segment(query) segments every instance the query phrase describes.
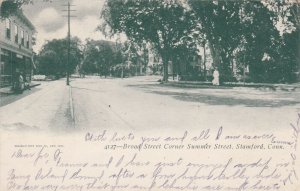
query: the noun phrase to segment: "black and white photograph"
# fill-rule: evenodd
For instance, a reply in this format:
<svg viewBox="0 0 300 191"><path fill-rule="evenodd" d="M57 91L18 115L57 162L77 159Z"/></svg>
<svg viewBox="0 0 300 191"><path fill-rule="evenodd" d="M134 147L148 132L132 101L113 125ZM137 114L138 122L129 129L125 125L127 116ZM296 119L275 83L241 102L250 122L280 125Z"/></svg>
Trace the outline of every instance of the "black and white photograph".
<svg viewBox="0 0 300 191"><path fill-rule="evenodd" d="M0 191L7 191L159 191L163 190L220 191L300 191L300 155L298 142L300 130L300 0L0 0Z"/></svg>

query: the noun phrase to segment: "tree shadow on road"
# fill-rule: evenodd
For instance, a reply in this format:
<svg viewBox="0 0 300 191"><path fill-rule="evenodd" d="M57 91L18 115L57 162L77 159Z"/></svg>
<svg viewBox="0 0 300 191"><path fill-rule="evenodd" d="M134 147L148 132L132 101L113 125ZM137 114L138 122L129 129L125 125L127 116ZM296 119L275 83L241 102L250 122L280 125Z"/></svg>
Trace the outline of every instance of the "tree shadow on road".
<svg viewBox="0 0 300 191"><path fill-rule="evenodd" d="M152 93L172 97L178 100L188 102L194 102L203 103L209 105L218 105L235 106L258 107L274 107L295 106L296 104L300 104L300 100L298 99L296 94L294 97L289 95L290 99L286 99L284 95L291 94L286 92L282 93L276 93L281 95L279 96L274 96L274 99L268 99L261 93L262 95L258 97L254 98L238 98L238 96L232 96L232 89L223 90L224 97L220 94L214 94L213 92L209 93L203 93L179 92L175 90L183 90L186 88L172 87L172 88L160 85L161 84L150 84L148 85L144 85L142 86L138 85L136 86L132 85L130 86L142 90L147 93ZM245 92L240 92L241 96L242 95L248 94ZM275 92L266 92L266 94L271 94ZM201 89L210 89L212 88L206 87ZM233 93L238 94L237 90ZM246 97L242 96L240 97Z"/></svg>
<svg viewBox="0 0 300 191"><path fill-rule="evenodd" d="M0 107L2 107L9 104L21 99L29 95L37 92L41 90L40 88L31 88L30 90L26 89L22 94L0 94Z"/></svg>
<svg viewBox="0 0 300 191"><path fill-rule="evenodd" d="M188 93L168 92L156 91L152 91L152 93L154 93L162 95L167 95L171 96L176 99L183 101L204 103L210 105L221 105L234 106L243 105L247 107L279 107L295 105L300 103L300 102L287 100L273 100L253 99L247 99L228 97L224 97L212 95L208 95L194 94Z"/></svg>

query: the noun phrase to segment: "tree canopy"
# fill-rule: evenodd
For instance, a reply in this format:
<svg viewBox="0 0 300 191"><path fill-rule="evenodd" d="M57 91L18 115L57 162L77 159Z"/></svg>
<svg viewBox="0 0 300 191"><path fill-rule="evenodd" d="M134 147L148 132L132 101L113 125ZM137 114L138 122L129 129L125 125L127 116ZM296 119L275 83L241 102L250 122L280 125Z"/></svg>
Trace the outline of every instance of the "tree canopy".
<svg viewBox="0 0 300 191"><path fill-rule="evenodd" d="M97 73L100 75L108 76L110 69L113 65L115 62L115 52L116 54L114 43L109 41L103 41L87 40L84 51L84 59L81 68L84 72L89 73Z"/></svg>
<svg viewBox="0 0 300 191"><path fill-rule="evenodd" d="M9 17L9 16L14 14L20 10L23 4L24 5L28 4L32 4L35 2L32 0L3 0L0 5L0 18L5 18ZM43 0L43 2L52 2L52 0Z"/></svg>
<svg viewBox="0 0 300 191"><path fill-rule="evenodd" d="M62 76L66 73L67 69L70 71L74 71L74 70L78 64L79 65L81 61L82 57L81 43L79 39L77 37L71 38L70 47L70 62L69 69L66 64L68 57L67 59L68 40L67 38L63 39L55 39L47 42L43 45L42 49L38 55L37 59L38 61L38 72L42 74L49 75L53 75Z"/></svg>
<svg viewBox="0 0 300 191"><path fill-rule="evenodd" d="M295 55L291 54L282 54L287 52L291 53L288 49L293 49L292 45L285 44L286 39L292 36L288 34L292 32L291 26L278 26L278 19L286 19L286 16L273 9L283 9L287 10L288 5L283 2L275 4L264 1L217 1L213 2L209 1L188 0L188 4L196 15L201 25L201 32L205 34L206 40L208 41L215 65L220 68L221 76L229 81L228 77L232 76L234 62L237 62L237 68L242 71L249 67L249 75L251 81L262 82L291 82L297 65L294 61ZM280 34L279 28L284 31L284 35Z"/></svg>
<svg viewBox="0 0 300 191"><path fill-rule="evenodd" d="M162 58L164 66L164 80L167 80L168 73L167 69L168 61L175 57L182 57L179 50L191 50L196 44L207 43L213 58L214 66L219 68L222 80L228 81L233 79L234 73L242 73L249 69L249 77L251 81L264 82L291 82L295 80L295 75L299 69L299 45L292 43L294 39L299 43L299 5L291 0L267 1L210 1L188 0L184 1L170 0L115 0L113 1L107 1L103 10L102 15L105 21L101 28L103 32L112 34L123 33L133 42L140 43L145 40L150 43Z"/></svg>
<svg viewBox="0 0 300 191"><path fill-rule="evenodd" d="M183 37L189 35L189 33L193 28L193 22L192 15L185 8L178 4L176 0L117 0L113 1L107 1L103 10L102 15L105 21L104 25L102 27L102 31L107 31L108 26L112 34L121 33L125 33L129 39L137 43L141 43L145 41L151 44L156 50L162 58L164 67L164 81L167 81L168 73L168 62L172 57L172 52L177 46L183 42Z"/></svg>

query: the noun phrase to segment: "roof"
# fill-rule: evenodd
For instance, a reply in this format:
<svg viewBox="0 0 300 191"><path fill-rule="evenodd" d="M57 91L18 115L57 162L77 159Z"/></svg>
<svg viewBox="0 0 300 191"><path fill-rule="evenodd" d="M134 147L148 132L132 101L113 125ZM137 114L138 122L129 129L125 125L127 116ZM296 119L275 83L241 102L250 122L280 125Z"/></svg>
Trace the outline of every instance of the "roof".
<svg viewBox="0 0 300 191"><path fill-rule="evenodd" d="M31 30L36 31L34 26L28 18L23 14L22 10L20 10L16 12L15 16L17 16L24 24L28 26Z"/></svg>
<svg viewBox="0 0 300 191"><path fill-rule="evenodd" d="M36 31L35 28L28 18L24 15L22 10L20 7L20 2L16 1L8 0L0 0L0 9L1 7L0 19L4 14L4 18L7 18L11 16L15 16L19 18L25 25L31 29L31 30Z"/></svg>

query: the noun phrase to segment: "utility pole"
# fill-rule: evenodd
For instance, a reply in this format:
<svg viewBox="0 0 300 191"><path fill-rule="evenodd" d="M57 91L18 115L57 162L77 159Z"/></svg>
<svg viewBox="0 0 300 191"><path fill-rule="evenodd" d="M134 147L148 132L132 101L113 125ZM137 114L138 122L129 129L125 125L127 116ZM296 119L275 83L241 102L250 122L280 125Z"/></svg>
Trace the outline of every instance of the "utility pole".
<svg viewBox="0 0 300 191"><path fill-rule="evenodd" d="M68 30L67 39L68 43L67 52L68 55L67 56L66 73L67 76L66 85L69 85L70 83L70 54L71 36L70 23L70 19L71 17L75 17L76 16L71 16L71 11L75 11L76 10L71 10L70 7L75 5L71 5L69 1L67 5L62 5L68 8L66 9L68 10L62 10L67 12L67 16L63 16L68 18Z"/></svg>
<svg viewBox="0 0 300 191"><path fill-rule="evenodd" d="M70 4L68 1L68 36L67 34L68 41L67 56L67 80L66 85L69 85L70 69L69 65L70 67Z"/></svg>
<svg viewBox="0 0 300 191"><path fill-rule="evenodd" d="M206 65L206 40L204 40L203 43L203 60L204 74L204 80L207 81Z"/></svg>

